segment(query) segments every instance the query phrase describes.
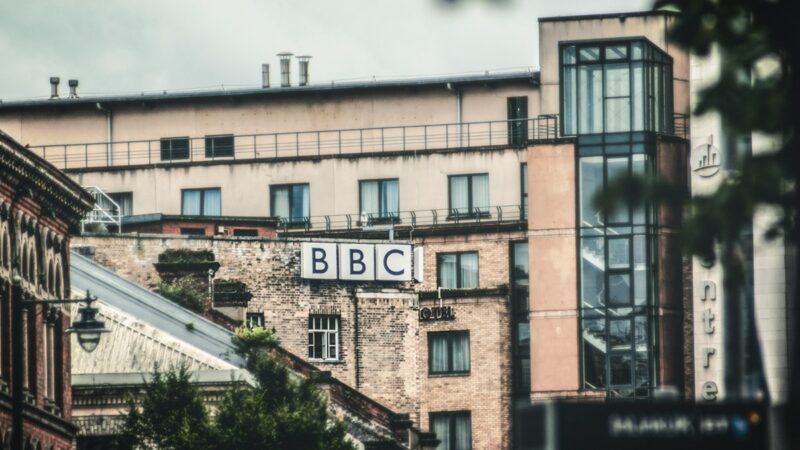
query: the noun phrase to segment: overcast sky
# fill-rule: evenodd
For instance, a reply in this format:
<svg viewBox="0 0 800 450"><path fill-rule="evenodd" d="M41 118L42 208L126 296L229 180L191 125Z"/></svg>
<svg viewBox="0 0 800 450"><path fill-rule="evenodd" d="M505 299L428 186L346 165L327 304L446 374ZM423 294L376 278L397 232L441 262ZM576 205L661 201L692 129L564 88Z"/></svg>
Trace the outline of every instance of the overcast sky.
<svg viewBox="0 0 800 450"><path fill-rule="evenodd" d="M460 73L537 66L537 17L648 10L652 0L509 0L498 4L477 0L461 0L455 7L437 0L55 0L0 0L0 100L48 97L48 76L61 76L61 95L67 91L66 79L79 78L79 93L92 94L207 88L257 86L260 82L260 64L271 63L273 84L278 79L277 52L284 51L311 55L310 82L376 77L383 78ZM296 61L291 66L296 78Z"/></svg>

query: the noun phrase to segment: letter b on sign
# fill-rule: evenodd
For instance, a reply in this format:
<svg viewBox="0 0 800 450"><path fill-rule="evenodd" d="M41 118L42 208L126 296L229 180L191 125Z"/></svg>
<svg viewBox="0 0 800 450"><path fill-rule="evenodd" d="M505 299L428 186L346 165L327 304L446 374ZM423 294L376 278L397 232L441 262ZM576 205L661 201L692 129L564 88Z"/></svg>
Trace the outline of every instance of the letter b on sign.
<svg viewBox="0 0 800 450"><path fill-rule="evenodd" d="M357 280L370 281L375 279L375 257L374 246L369 244L340 244L339 249L339 256L340 278L343 280Z"/></svg>
<svg viewBox="0 0 800 450"><path fill-rule="evenodd" d="M337 267L338 260L337 255L337 245L333 243L302 243L301 258L302 263L301 268L301 277L312 279L328 279L333 280L337 279L338 272Z"/></svg>

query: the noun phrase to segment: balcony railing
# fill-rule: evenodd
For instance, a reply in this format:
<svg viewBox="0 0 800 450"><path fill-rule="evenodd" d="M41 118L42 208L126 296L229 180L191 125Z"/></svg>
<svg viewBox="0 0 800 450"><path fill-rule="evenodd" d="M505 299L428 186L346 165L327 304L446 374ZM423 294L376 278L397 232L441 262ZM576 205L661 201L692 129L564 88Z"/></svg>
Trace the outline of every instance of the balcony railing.
<svg viewBox="0 0 800 450"><path fill-rule="evenodd" d="M436 227L469 224L499 224L523 221L527 219L527 208L523 205L502 205L475 209L471 211L460 211L456 209L432 209L405 211L384 215L356 214L351 214L312 216L293 221L281 220L278 226L279 232L287 233L346 231L388 231L393 228L400 229L406 229L424 227Z"/></svg>
<svg viewBox="0 0 800 450"><path fill-rule="evenodd" d="M228 147L224 149L225 156L214 156L206 147L206 137L188 138L188 148L162 152L162 139L33 146L29 149L61 169L82 169L194 162L269 159L339 155L354 155L370 153L405 152L467 148L471 147L524 145L527 141L558 138L558 115L544 115L535 118L515 120L490 121L329 130L233 135L233 148ZM172 157L178 152L182 158Z"/></svg>

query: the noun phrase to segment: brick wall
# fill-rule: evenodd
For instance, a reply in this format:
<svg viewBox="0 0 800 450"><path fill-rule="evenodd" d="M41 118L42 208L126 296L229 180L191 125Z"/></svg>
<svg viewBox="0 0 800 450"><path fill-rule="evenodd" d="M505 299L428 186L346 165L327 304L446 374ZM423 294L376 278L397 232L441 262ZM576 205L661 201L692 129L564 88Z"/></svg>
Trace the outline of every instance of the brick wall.
<svg viewBox="0 0 800 450"><path fill-rule="evenodd" d="M511 343L509 315L509 303L507 297L478 297L474 298L443 299L443 305L452 307L455 316L454 320L420 322L419 344L420 388L420 428L429 429L429 416L430 412L470 411L472 427L472 449L477 450L491 450L506 449L510 446L511 378ZM428 333L438 331L457 331L470 330L470 370L468 374L450 375L429 374L428 361ZM438 306L439 300L420 300L420 307Z"/></svg>

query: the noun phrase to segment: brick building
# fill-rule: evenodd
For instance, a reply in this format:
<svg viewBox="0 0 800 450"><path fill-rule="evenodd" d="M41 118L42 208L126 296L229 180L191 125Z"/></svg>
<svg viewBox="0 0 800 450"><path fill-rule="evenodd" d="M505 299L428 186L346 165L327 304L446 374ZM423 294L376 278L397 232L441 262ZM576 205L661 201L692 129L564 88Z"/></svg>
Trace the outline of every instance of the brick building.
<svg viewBox="0 0 800 450"><path fill-rule="evenodd" d="M70 347L66 331L70 324L69 312L59 305L23 304L22 300L64 299L70 296L69 269L69 251L70 235L76 231L81 218L92 206L91 197L75 182L41 158L31 152L0 131L0 432L4 448L71 449L75 430L71 420ZM22 335L20 358L15 357L15 335ZM20 278L21 298L14 299L16 277ZM14 411L18 407L20 422L15 424ZM21 435L13 436L15 427Z"/></svg>
<svg viewBox="0 0 800 450"><path fill-rule="evenodd" d="M277 218L277 238L166 239L154 236L86 237L82 242L98 248L98 260L150 287L160 279L152 265L167 247L212 248L220 266L218 276L245 276L253 294L243 313L274 327L288 347L362 392L404 413L443 439L442 449L512 449L516 406L544 398L648 398L666 385L683 391L692 372L683 370L692 346L681 253L674 239L681 213L654 204L635 210L625 206L608 215L594 209L590 199L612 177L629 173L664 176L685 184L689 79L688 55L665 40L674 15L665 11L607 15L539 19L539 70L410 80L355 82L156 95L114 96L11 102L0 104L0 124L84 185L97 186L120 204L125 215L260 216ZM310 239L385 239L390 236L424 248L423 281L408 286L360 285L300 281L297 276L297 242ZM332 358L307 346L310 327L319 332L339 332L344 339ZM362 322L387 333L364 334Z"/></svg>

